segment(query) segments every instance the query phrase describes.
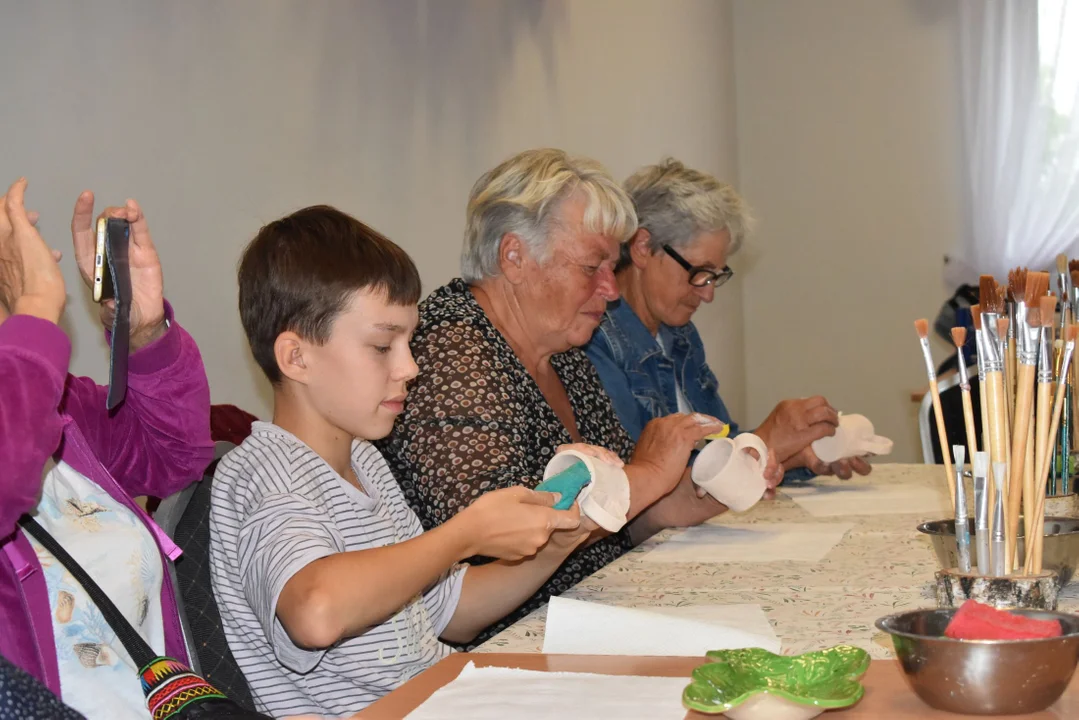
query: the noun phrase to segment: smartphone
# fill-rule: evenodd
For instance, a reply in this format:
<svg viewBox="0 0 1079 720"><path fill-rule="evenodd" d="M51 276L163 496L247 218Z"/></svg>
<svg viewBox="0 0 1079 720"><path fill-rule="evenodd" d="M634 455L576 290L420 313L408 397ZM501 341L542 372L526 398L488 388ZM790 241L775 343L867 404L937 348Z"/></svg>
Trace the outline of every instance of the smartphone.
<svg viewBox="0 0 1079 720"><path fill-rule="evenodd" d="M113 280L107 257L107 219L102 217L97 220L96 231L96 245L94 263L93 301L99 303L114 298L115 293Z"/></svg>

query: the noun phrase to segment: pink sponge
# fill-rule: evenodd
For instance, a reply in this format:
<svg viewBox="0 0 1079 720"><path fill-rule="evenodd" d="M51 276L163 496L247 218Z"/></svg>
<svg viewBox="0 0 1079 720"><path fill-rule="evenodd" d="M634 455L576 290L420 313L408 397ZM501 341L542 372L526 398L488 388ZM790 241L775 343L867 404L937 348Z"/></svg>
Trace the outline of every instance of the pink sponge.
<svg viewBox="0 0 1079 720"><path fill-rule="evenodd" d="M973 600L967 600L954 615L945 631L945 636L954 639L977 640L1014 640L1058 637L1063 633L1059 620L1039 620L1014 614L1010 612L996 609Z"/></svg>

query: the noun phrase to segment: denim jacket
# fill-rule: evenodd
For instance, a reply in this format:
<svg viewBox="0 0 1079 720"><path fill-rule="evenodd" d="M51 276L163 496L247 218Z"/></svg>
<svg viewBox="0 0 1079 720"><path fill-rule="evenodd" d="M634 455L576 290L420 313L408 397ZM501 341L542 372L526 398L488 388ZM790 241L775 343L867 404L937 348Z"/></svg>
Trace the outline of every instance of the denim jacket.
<svg viewBox="0 0 1079 720"><path fill-rule="evenodd" d="M670 354L669 358L627 302L617 300L609 304L602 321L585 350L594 365L623 425L636 442L649 420L678 412L676 378L692 411L711 415L730 425L731 437L743 432L733 420L719 393L718 380L707 364L702 340L692 322L680 327L661 325L658 337ZM813 477L813 473L804 467L786 472L785 480L805 480Z"/></svg>

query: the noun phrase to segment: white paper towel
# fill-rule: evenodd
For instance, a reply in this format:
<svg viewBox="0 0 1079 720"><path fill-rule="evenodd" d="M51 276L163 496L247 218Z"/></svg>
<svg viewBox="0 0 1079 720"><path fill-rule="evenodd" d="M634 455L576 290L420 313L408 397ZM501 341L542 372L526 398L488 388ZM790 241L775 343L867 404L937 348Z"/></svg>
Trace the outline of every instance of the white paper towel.
<svg viewBox="0 0 1079 720"><path fill-rule="evenodd" d="M952 511L950 497L942 479L939 489L927 487L914 487L902 484L891 485L883 483L865 485L852 483L844 485L827 485L821 484L805 487L781 487L779 491L790 497L805 510L815 517L826 517L889 514L916 514L935 518L947 518Z"/></svg>
<svg viewBox="0 0 1079 720"><path fill-rule="evenodd" d="M456 679L437 691L417 709L407 716L408 720L577 720L593 720L597 718L629 718L635 720L682 720L686 713L681 702L682 692L691 679L684 678L601 675L581 673L544 672L505 668L477 668L469 662Z"/></svg>
<svg viewBox="0 0 1079 720"><path fill-rule="evenodd" d="M635 608L618 607L552 596L548 605L543 652L550 654L629 655L666 656L703 656L707 651L747 647L759 647L778 654L781 644L760 605L742 605Z"/></svg>
<svg viewBox="0 0 1079 720"><path fill-rule="evenodd" d="M662 542L641 557L641 562L679 563L751 562L755 563L780 561L819 562L834 548L853 527L851 523L758 523L747 525L714 524L706 523L686 530Z"/></svg>

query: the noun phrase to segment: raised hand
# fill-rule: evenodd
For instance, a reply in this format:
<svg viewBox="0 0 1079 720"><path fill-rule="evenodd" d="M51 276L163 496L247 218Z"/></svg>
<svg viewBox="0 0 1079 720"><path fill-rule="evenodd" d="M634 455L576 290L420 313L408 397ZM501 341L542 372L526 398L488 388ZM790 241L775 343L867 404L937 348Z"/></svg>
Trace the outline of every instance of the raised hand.
<svg viewBox="0 0 1079 720"><path fill-rule="evenodd" d="M3 207L0 213L0 307L0 316L8 312L31 315L57 323L62 313L66 302L66 288L58 263L60 256L56 251L51 251L34 225L37 218L35 213L26 210L24 201L27 181L23 177L12 185L0 200Z"/></svg>
<svg viewBox="0 0 1079 720"><path fill-rule="evenodd" d="M124 206L107 207L98 217L126 219L130 227L129 250L129 263L132 287L131 318L131 348L132 352L156 340L165 330L164 323L163 276L159 257L154 246L145 216L136 200L128 199ZM94 216L94 194L85 190L77 199L72 217L71 230L78 267L86 285L92 288L96 250L96 224ZM101 319L106 328L111 328L115 311L115 301L109 300L102 303Z"/></svg>

